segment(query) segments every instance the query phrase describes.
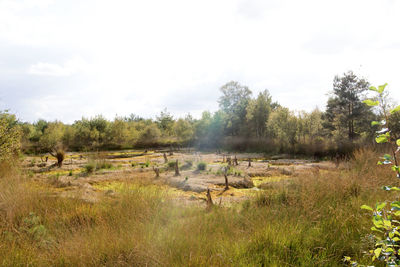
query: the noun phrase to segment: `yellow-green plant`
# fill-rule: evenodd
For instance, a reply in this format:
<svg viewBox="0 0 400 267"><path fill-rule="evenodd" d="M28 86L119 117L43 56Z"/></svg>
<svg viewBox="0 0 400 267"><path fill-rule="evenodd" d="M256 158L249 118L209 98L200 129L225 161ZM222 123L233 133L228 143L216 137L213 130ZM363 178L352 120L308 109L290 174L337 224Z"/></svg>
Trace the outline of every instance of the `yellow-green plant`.
<svg viewBox="0 0 400 267"><path fill-rule="evenodd" d="M7 111L0 111L0 162L2 161L11 159L11 157L18 153L21 145L20 142L21 134L20 129L17 124L17 121L14 115L9 114Z"/></svg>
<svg viewBox="0 0 400 267"><path fill-rule="evenodd" d="M376 203L375 208L363 204L360 208L367 210L372 211L372 219L373 225L370 229L373 231L374 247L367 253L372 257L372 261L380 261L391 267L400 266L400 201L393 201L389 202L385 201ZM376 164L381 165L391 165L391 169L396 173L397 178L400 178L400 168L397 155L400 151L400 139L395 140L391 134L388 123L391 115L400 111L400 106L395 107L389 111L385 102L384 95L384 90L387 85L386 83L377 88L372 86L368 89L377 93L377 97L373 99L368 99L363 102L369 106L378 106L383 117L382 121L375 121L371 122L372 126L378 125L382 127L377 133L375 140L378 144L386 143L390 146L391 154L384 154L381 160ZM400 187L388 186L384 186L382 190L389 191L400 191ZM349 263L353 266L361 266L356 261L352 261L350 257L345 257L345 261Z"/></svg>

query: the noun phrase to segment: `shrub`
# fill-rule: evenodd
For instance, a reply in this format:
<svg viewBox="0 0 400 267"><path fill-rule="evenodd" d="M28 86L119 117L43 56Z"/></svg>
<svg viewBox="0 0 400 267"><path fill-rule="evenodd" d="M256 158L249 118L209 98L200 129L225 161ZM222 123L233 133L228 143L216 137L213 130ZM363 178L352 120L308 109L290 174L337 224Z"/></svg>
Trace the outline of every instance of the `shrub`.
<svg viewBox="0 0 400 267"><path fill-rule="evenodd" d="M89 162L91 163L86 164L84 167L86 173L93 173L95 171L96 167L95 163L93 162Z"/></svg>
<svg viewBox="0 0 400 267"><path fill-rule="evenodd" d="M206 170L207 166L208 165L204 162L199 162L197 165L197 170L202 171Z"/></svg>
<svg viewBox="0 0 400 267"><path fill-rule="evenodd" d="M174 161L170 161L166 164L168 164L168 168L170 169L174 169L175 167L176 162Z"/></svg>
<svg viewBox="0 0 400 267"><path fill-rule="evenodd" d="M21 135L20 129L17 124L17 121L14 115L11 115L6 112L0 111L0 162L5 160L9 160L13 156L14 156L19 152L21 145L20 141Z"/></svg>
<svg viewBox="0 0 400 267"><path fill-rule="evenodd" d="M97 169L110 169L114 166L109 162L103 161L101 161L97 163L96 168Z"/></svg>

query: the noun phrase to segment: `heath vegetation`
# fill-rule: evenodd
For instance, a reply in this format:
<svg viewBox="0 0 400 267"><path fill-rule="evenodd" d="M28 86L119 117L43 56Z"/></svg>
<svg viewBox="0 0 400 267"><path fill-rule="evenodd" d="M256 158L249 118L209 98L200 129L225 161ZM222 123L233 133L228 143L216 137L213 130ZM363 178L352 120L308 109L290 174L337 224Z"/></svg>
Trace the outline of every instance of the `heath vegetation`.
<svg viewBox="0 0 400 267"><path fill-rule="evenodd" d="M33 123L23 123L7 111L0 113L0 266L342 266L348 262L354 265L399 266L398 253L399 238L397 217L400 206L397 200L400 185L393 172L399 173L398 159L400 130L400 107L390 104L388 95L350 72L334 78L333 89L325 111L294 112L273 101L267 90L253 98L250 89L236 82L230 82L221 87L220 108L214 113L205 111L200 119L195 119L189 115L175 120L165 109L155 120L136 116L118 117L111 122L100 115L93 118L83 118L70 124L40 120ZM373 223L367 215L360 207L373 211ZM368 98L368 87L380 95Z"/></svg>

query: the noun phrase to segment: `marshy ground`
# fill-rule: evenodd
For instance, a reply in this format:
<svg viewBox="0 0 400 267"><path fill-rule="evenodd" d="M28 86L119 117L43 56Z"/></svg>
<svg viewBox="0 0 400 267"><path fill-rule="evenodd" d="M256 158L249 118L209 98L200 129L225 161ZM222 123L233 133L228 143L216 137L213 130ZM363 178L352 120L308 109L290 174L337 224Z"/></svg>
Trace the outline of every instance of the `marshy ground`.
<svg viewBox="0 0 400 267"><path fill-rule="evenodd" d="M28 156L24 159L23 165L30 174L34 183L39 187L46 187L59 196L77 198L94 203L103 197L116 197L123 183L150 182L149 186L157 187L168 192L171 199L180 204L206 205L206 190L210 189L212 199L220 205L229 205L233 202L239 202L255 195L258 191L268 189L271 184L285 184L290 183L290 179L304 173L334 172L339 170L334 163L327 161L319 161L300 159L289 159L287 155L267 157L261 154L238 153L167 152L131 150L127 151L87 153L68 153L61 168L56 167L56 160L50 157L46 162L46 157ZM224 176L225 168L227 168L229 190L225 190L225 180ZM175 167L173 166L178 159L179 175L175 175ZM155 173L154 168L158 168L160 172L159 178ZM198 164L204 164L203 170L199 169ZM230 157L231 164L228 163Z"/></svg>

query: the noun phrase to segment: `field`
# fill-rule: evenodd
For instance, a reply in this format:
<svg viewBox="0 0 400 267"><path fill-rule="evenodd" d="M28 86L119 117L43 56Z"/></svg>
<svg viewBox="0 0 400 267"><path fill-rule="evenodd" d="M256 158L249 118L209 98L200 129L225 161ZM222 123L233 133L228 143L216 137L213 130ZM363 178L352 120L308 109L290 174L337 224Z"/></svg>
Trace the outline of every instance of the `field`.
<svg viewBox="0 0 400 267"><path fill-rule="evenodd" d="M68 153L62 168L55 167L56 159L25 156L21 164L2 166L6 171L0 182L1 226L0 265L5 266L227 266L343 266L343 256L351 256L362 262L368 262L369 258L363 257L363 251L368 250L371 222L367 212L360 210L362 204L374 205L376 201L396 197L378 188L385 184L398 185L390 170L381 166L376 166L377 154L369 150L358 150L350 160L341 162L317 161L306 159L289 159L286 154L268 158L261 154L249 154L205 153L189 151L129 151L86 153ZM207 201L207 189L210 189L213 206ZM228 178L229 189L225 189L225 171ZM175 172L175 165L178 160L179 176ZM156 178L156 169L161 173Z"/></svg>

